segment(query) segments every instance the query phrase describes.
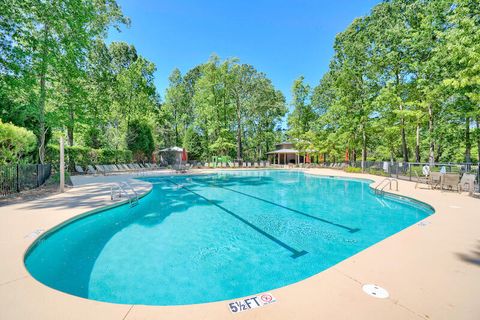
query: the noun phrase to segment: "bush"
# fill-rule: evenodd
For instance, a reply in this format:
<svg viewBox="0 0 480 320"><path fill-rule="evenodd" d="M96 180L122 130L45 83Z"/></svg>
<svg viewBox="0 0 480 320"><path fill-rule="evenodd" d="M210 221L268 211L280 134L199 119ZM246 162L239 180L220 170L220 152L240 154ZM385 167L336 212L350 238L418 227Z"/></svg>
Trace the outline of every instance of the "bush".
<svg viewBox="0 0 480 320"><path fill-rule="evenodd" d="M36 138L33 132L28 130L25 128L16 126L10 123L3 123L0 119L0 164L16 163L34 150L36 145Z"/></svg>
<svg viewBox="0 0 480 320"><path fill-rule="evenodd" d="M348 173L361 173L362 171L362 169L361 168L353 167L346 167L344 171Z"/></svg>
<svg viewBox="0 0 480 320"><path fill-rule="evenodd" d="M74 166L77 165L84 167L90 164L106 164L129 163L132 161L132 152L129 150L97 149L87 148L89 147L73 146L74 147L65 146L65 162L69 171L74 171ZM46 161L56 164L59 164L59 145L48 145L46 151Z"/></svg>

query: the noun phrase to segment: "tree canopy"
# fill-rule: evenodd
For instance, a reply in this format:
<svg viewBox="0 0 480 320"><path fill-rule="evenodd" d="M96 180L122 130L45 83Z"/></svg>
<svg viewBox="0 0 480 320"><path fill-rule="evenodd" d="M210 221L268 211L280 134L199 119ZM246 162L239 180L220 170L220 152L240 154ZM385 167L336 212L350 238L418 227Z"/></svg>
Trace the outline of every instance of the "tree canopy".
<svg viewBox="0 0 480 320"><path fill-rule="evenodd" d="M351 160L432 161L474 161L480 157L480 7L477 0L386 0L375 6L367 16L357 18L335 38L329 69L314 87L301 76L294 80L288 109L284 96L264 73L236 58L222 59L215 55L184 73L175 68L169 77L169 84L162 100L154 82L155 66L132 45L124 42L105 43L107 32L113 28L119 30L131 24L115 0L6 0L0 2L0 116L2 122L26 128L37 137L33 154L29 142L23 154L33 155L32 161L45 161L45 151L49 143L55 143L53 137L66 136L69 146L120 151L130 149L138 161L149 160L154 152L166 147L177 146L187 148L190 159L208 160L213 156L224 155L241 160L262 160L282 138L292 139L301 150L316 150L326 158L342 159L347 152Z"/></svg>

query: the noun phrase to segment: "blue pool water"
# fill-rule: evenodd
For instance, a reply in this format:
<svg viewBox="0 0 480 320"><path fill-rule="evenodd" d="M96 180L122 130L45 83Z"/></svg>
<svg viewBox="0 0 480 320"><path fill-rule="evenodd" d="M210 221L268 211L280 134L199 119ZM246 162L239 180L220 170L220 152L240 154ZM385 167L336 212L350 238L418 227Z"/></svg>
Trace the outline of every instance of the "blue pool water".
<svg viewBox="0 0 480 320"><path fill-rule="evenodd" d="M430 207L404 199L376 196L369 187L369 181L319 177L292 171L236 171L203 176L190 176L180 175L145 179L154 185L152 192L140 200L140 204L134 208L124 205L78 219L39 239L26 256L25 263L30 273L45 285L75 295L96 300L127 304L172 305L201 303L236 298L266 291L300 281L324 270L362 250L426 217L433 212Z"/></svg>

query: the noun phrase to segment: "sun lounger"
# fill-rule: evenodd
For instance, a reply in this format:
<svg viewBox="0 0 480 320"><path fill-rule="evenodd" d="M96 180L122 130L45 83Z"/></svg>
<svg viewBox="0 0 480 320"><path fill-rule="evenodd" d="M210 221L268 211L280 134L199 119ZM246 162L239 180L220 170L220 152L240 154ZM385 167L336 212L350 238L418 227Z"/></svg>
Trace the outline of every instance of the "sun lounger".
<svg viewBox="0 0 480 320"><path fill-rule="evenodd" d="M87 173L90 174L96 174L97 172L97 171L92 165L88 165L87 168Z"/></svg>
<svg viewBox="0 0 480 320"><path fill-rule="evenodd" d="M106 175L106 171L104 167L101 165L95 165L95 167L96 171L105 175Z"/></svg>
<svg viewBox="0 0 480 320"><path fill-rule="evenodd" d="M81 166L77 165L75 165L75 171L80 174L86 174L86 173Z"/></svg>
<svg viewBox="0 0 480 320"><path fill-rule="evenodd" d="M441 190L448 189L452 190L456 189L456 191L460 192L460 179L459 175L455 173L456 174L445 174L442 176L441 189Z"/></svg>
<svg viewBox="0 0 480 320"><path fill-rule="evenodd" d="M419 176L417 172L418 171L414 171L416 176L417 181L415 185L415 189L417 188L418 184L423 183L423 184L427 184L428 186L429 180L429 176Z"/></svg>
<svg viewBox="0 0 480 320"><path fill-rule="evenodd" d="M439 172L431 172L429 176L429 180L428 183L431 189L434 189L440 186L442 181L442 174Z"/></svg>
<svg viewBox="0 0 480 320"><path fill-rule="evenodd" d="M475 174L470 174L464 173L460 181L460 183L459 188L463 191L467 191L471 194L473 194L475 187L475 181L476 177Z"/></svg>

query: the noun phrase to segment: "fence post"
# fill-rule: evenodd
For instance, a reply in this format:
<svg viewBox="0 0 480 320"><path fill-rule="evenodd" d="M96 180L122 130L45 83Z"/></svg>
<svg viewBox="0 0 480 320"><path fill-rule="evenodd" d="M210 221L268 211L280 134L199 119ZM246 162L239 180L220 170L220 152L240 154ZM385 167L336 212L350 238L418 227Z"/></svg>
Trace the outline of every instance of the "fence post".
<svg viewBox="0 0 480 320"><path fill-rule="evenodd" d="M37 185L36 183L37 189L40 185L39 178L39 164L36 164L36 179Z"/></svg>
<svg viewBox="0 0 480 320"><path fill-rule="evenodd" d="M59 171L60 177L60 192L63 193L64 191L64 185L65 183L64 178L65 180L64 173L65 168L64 157L64 142L63 137L60 137L60 173Z"/></svg>

